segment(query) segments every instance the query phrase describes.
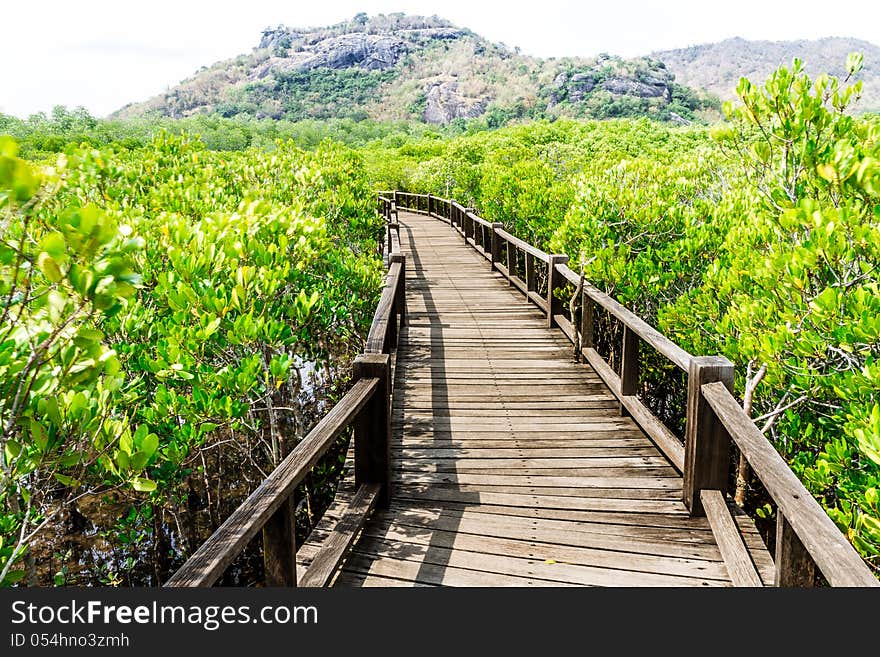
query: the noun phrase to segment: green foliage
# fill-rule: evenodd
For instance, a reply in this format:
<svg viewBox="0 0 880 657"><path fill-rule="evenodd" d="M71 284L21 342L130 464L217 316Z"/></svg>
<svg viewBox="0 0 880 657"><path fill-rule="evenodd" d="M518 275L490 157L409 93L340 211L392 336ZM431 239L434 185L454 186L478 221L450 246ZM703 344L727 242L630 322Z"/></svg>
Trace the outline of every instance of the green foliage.
<svg viewBox="0 0 880 657"><path fill-rule="evenodd" d="M320 68L276 73L269 83L252 83L245 88L241 101L224 104L219 110L220 115L231 116L241 113L254 113L252 109L277 105L281 108L277 111L268 111L275 118L285 118L289 120L340 118L367 118L362 108L374 95L380 84L393 80L397 74L395 70L373 71L353 67L340 69Z"/></svg>
<svg viewBox="0 0 880 657"><path fill-rule="evenodd" d="M359 157L343 147L326 144L309 153L279 141L273 150L220 154L186 138L163 134L146 147L115 152L73 147L51 167L36 167L15 157L15 142L5 139L0 157L0 201L4 230L0 247L0 364L2 427L0 500L0 581L14 583L32 533L80 495L116 491L130 499L148 495L138 514L174 499L192 472L192 461L231 433L273 445L272 459L278 459L277 436L271 435L274 407L288 405L298 360L319 354L330 341L341 358L358 351L362 333L369 324L382 278L374 248L381 231Z"/></svg>
<svg viewBox="0 0 880 657"><path fill-rule="evenodd" d="M768 370L756 402L763 415L797 401L771 428L776 443L857 548L876 566L880 551L879 519L875 492L880 483L880 469L873 446L878 444L880 327L880 279L876 268L880 258L880 178L878 141L880 126L875 121L857 119L843 112L859 92L860 83L847 86L825 75L810 81L796 59L791 69L782 68L772 74L762 90L743 79L737 88L744 105L726 108L731 123L714 131L714 135L748 179L751 211L747 220L734 223L702 286L683 297L662 316L662 325L694 348L723 353L742 366L750 362L764 364ZM853 73L860 63L854 57L848 64Z"/></svg>

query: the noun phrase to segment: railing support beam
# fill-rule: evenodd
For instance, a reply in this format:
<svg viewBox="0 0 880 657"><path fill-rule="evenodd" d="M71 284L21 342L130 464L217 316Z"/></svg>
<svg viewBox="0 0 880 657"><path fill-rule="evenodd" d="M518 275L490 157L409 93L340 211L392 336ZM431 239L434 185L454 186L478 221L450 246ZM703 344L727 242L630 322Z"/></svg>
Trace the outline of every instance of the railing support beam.
<svg viewBox="0 0 880 657"><path fill-rule="evenodd" d="M622 345L620 375L620 397L637 395L638 390L639 364L639 345L640 341L638 335L627 326L624 325ZM625 416L629 414L622 401L619 406L620 415Z"/></svg>
<svg viewBox="0 0 880 657"><path fill-rule="evenodd" d="M266 587L297 587L295 529L293 495L290 495L281 505L269 519L263 527L262 534L265 580Z"/></svg>
<svg viewBox="0 0 880 657"><path fill-rule="evenodd" d="M777 512L777 519L775 565L775 577L774 586L781 587L810 588L814 586L816 568L815 563L807 550L793 529L780 508Z"/></svg>
<svg viewBox="0 0 880 657"><path fill-rule="evenodd" d="M707 383L722 382L728 390L733 391L734 365L725 357L693 357L690 362L688 375L687 414L685 438L685 464L683 476L683 501L692 516L704 516L700 495L701 489L715 489L725 494L728 488L728 471L730 459L730 437L702 394L702 386Z"/></svg>
<svg viewBox="0 0 880 657"><path fill-rule="evenodd" d="M556 270L556 265L567 264L569 257L563 254L550 254L548 259L547 296L547 326L552 329L554 325L554 315L561 313L561 301L556 299L554 293L556 288L565 280Z"/></svg>
<svg viewBox="0 0 880 657"><path fill-rule="evenodd" d="M391 380L390 354L361 354L355 360L353 366L354 381L366 378L379 378L377 390L358 415L354 423L355 457L355 484L374 483L383 486L377 501L380 507L387 508L390 502L391 492Z"/></svg>
<svg viewBox="0 0 880 657"><path fill-rule="evenodd" d="M490 224L492 232L491 235L491 263L492 269L497 269L497 265L500 261L501 253L501 237L499 236L497 231L503 229L503 223L499 222L494 222Z"/></svg>
<svg viewBox="0 0 880 657"><path fill-rule="evenodd" d="M406 326L407 320L407 306L405 289L406 273L406 255L401 253L394 253L389 260L389 265L399 262L401 265L401 270L395 302L397 312L400 316L399 323L401 327Z"/></svg>

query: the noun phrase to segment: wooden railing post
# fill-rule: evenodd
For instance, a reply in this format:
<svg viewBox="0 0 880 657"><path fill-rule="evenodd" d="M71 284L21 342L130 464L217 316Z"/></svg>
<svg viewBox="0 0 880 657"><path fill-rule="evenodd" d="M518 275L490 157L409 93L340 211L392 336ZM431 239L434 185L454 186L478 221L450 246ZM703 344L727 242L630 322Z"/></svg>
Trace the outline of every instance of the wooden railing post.
<svg viewBox="0 0 880 657"><path fill-rule="evenodd" d="M491 264L493 269L497 269L497 265L500 260L501 246L501 237L499 236L497 231L503 229L503 223L499 222L494 222L490 224L492 232L491 235Z"/></svg>
<svg viewBox="0 0 880 657"><path fill-rule="evenodd" d="M637 395L639 370L639 345L640 341L638 335L627 326L623 326L623 333L620 372L620 397ZM619 407L620 416L628 414L622 401Z"/></svg>
<svg viewBox="0 0 880 657"><path fill-rule="evenodd" d="M582 297L581 335L581 345L582 349L593 348L594 344L594 324L593 320L594 310L594 300L584 291Z"/></svg>
<svg viewBox="0 0 880 657"><path fill-rule="evenodd" d="M700 498L700 489L717 489L724 495L728 488L729 449L730 437L701 393L702 385L721 381L731 392L733 388L734 367L732 363L724 357L694 357L690 360L688 376L687 413L685 440L685 459L683 477L683 502L693 516L700 516L704 514Z"/></svg>
<svg viewBox="0 0 880 657"><path fill-rule="evenodd" d="M537 284L535 276L534 261L534 257L532 253L527 252L525 255L525 279L527 294L536 290L537 288Z"/></svg>
<svg viewBox="0 0 880 657"><path fill-rule="evenodd" d="M433 209L433 198L431 194L428 194L427 199L427 205L428 215L432 217Z"/></svg>
<svg viewBox="0 0 880 657"><path fill-rule="evenodd" d="M516 248L510 241L506 241L506 257L507 261L508 281L510 286L513 286L513 278L516 274Z"/></svg>
<svg viewBox="0 0 880 657"><path fill-rule="evenodd" d="M775 565L775 578L774 585L778 587L790 587L809 588L814 586L816 565L809 553L785 517L781 508L777 508L777 519Z"/></svg>
<svg viewBox="0 0 880 657"><path fill-rule="evenodd" d="M265 585L271 587L297 587L295 531L293 498L291 494L281 505L269 519L263 527L262 534L265 581Z"/></svg>
<svg viewBox="0 0 880 657"><path fill-rule="evenodd" d="M547 303L547 311L548 327L552 328L554 325L554 314L560 314L556 311L561 311L561 302L555 298L554 292L562 277L556 270L556 265L561 264L566 264L570 258L566 255L558 254L551 254L548 256Z"/></svg>
<svg viewBox="0 0 880 657"><path fill-rule="evenodd" d="M377 503L384 508L388 507L391 495L391 377L390 354L360 354L353 363L353 373L355 381L365 378L378 378L379 383L375 393L358 415L354 423L355 457L355 484L372 483L381 484L382 490Z"/></svg>
<svg viewBox="0 0 880 657"><path fill-rule="evenodd" d="M399 262L401 265L401 269L396 296L395 304L400 318L400 326L405 326L407 321L407 309L405 289L406 273L406 254L398 253L391 256L389 265Z"/></svg>

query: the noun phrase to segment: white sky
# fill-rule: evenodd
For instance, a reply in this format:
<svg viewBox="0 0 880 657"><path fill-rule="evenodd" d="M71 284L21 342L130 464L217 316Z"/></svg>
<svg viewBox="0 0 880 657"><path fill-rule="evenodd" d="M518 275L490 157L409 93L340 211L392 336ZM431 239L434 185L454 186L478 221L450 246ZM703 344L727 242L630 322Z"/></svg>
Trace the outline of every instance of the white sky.
<svg viewBox="0 0 880 657"><path fill-rule="evenodd" d="M734 37L781 40L830 36L852 36L880 44L880 0L736 0L724 2L717 0L578 0L545 0L490 2L471 0L330 0L305 2L274 0L1 0L0 5L0 59L3 63L0 79L0 112L22 116L49 109L56 104L87 107L95 115L104 115L129 102L143 100L169 88L204 65L250 51L258 42L262 28L281 23L296 27L323 26L346 20L361 11L371 14L401 11L410 14L439 15L492 40L520 47L525 54L541 56L588 56L602 52L630 56Z"/></svg>

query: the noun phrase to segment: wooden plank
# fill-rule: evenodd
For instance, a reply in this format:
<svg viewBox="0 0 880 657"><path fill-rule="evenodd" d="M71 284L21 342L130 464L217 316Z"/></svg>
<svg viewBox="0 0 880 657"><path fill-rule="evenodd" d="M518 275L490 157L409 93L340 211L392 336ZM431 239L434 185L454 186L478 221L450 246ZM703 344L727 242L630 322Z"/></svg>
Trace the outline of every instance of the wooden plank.
<svg viewBox="0 0 880 657"><path fill-rule="evenodd" d="M357 588L378 587L385 588L394 587L396 588L429 587L434 585L415 582L396 578L371 575L347 571L341 571L333 583L333 587L344 587Z"/></svg>
<svg viewBox="0 0 880 657"><path fill-rule="evenodd" d="M328 584L353 543L355 538L372 510L382 487L377 484L365 484L360 486L333 531L327 538L301 579L300 587L322 587Z"/></svg>
<svg viewBox="0 0 880 657"><path fill-rule="evenodd" d="M633 572L626 570L567 563L551 559L524 558L458 549L451 549L435 544L426 545L412 540L400 541L369 537L359 543L358 551L383 558L449 567L465 568L482 572L508 576L512 575L531 580L540 580L549 584L574 584L585 586L721 586L728 585L720 580L701 577L689 577L647 572ZM406 546L406 550L397 548L401 543Z"/></svg>
<svg viewBox="0 0 880 657"><path fill-rule="evenodd" d="M717 490L704 489L700 491L701 501L716 541L733 585L739 587L761 587L762 583L748 552L742 540L737 526L732 519L725 499L721 492Z"/></svg>
<svg viewBox="0 0 880 657"><path fill-rule="evenodd" d="M483 572L464 568L405 560L376 558L376 554L353 553L346 563L346 572L361 573L366 575L409 580L421 585L464 586L554 586L575 586L574 584L560 583L552 584L544 580L514 576L498 573Z"/></svg>
<svg viewBox="0 0 880 657"><path fill-rule="evenodd" d="M472 504L466 501L454 502L447 500L441 502L428 498L428 487L402 486L400 499L390 507L395 510L439 509L462 512L466 510L476 513L534 518L576 521L583 527L594 527L605 533L624 533L629 525L645 529L656 528L685 529L689 531L671 537L675 540L694 540L698 537L704 542L708 542L711 532L704 518L695 519L680 515L642 511L626 512L574 509L558 509L551 506L508 506L492 504ZM454 492L494 492L482 487L478 489L460 487ZM552 489L547 495L563 495L563 489ZM516 489L511 488L497 492L512 492ZM533 493L537 497L543 497L540 493ZM465 501L468 496L462 495ZM668 533L664 538L670 538Z"/></svg>
<svg viewBox="0 0 880 657"><path fill-rule="evenodd" d="M342 431L369 401L378 387L378 379L363 379L356 382L348 392L257 488L197 550L164 585L172 587L212 586L225 569L255 535L260 531L267 521L293 493L296 487Z"/></svg>
<svg viewBox="0 0 880 657"><path fill-rule="evenodd" d="M834 586L876 586L880 584L833 522L788 467L785 462L745 413L722 383L710 383L701 387L703 395L747 459L753 471L779 506L784 516L830 584Z"/></svg>
<svg viewBox="0 0 880 657"><path fill-rule="evenodd" d="M768 550L754 522L745 512L734 505L733 507L729 507L734 520L740 530L740 534L747 548L764 586L773 586L775 579L775 566L773 557Z"/></svg>
<svg viewBox="0 0 880 657"><path fill-rule="evenodd" d="M518 485L569 488L629 488L675 490L681 490L681 481L675 477L624 477L620 476L604 477L526 477L519 478ZM477 485L512 485L511 477L492 475L484 475L466 474L455 476L445 473L409 473L403 483L410 484L452 483ZM488 498L482 495L472 495L473 500L488 503L498 499L493 493ZM589 500L585 498L583 500L565 501L563 508L577 508L576 503L589 504ZM683 506L669 506L664 504L664 508L671 508L674 513L687 513ZM526 505L537 503L533 497L519 500ZM563 505L562 499L553 501ZM542 503L550 503L547 499Z"/></svg>
<svg viewBox="0 0 880 657"><path fill-rule="evenodd" d="M656 456L656 449L652 446L645 447L581 448L568 447L564 441L558 441L553 448L509 447L465 448L434 444L415 446L410 445L402 446L393 445L392 449L395 459L418 460L454 459L458 461L465 462L475 459L492 460L502 460L512 458L569 458L567 459L620 457L631 458L637 456L652 457Z"/></svg>
<svg viewBox="0 0 880 657"><path fill-rule="evenodd" d="M672 479L668 479L670 485L662 487L642 488L593 485L576 487L555 485L542 479L548 475L512 477L496 481L453 481L436 478L432 481L414 481L423 478L417 473L400 473L400 484L401 489L425 491L432 487L441 493L468 491L477 493L482 492L491 493L495 492L512 493L531 496L531 504L546 504L545 500L533 499L539 497L555 496L582 498L633 499L654 499L670 501L680 501L680 484L676 486ZM675 514L683 513L681 508L673 506ZM479 496L470 495L470 499L479 499ZM605 477L605 481L610 481L611 477ZM636 513L640 510L629 510ZM407 492L406 497L412 496Z"/></svg>
<svg viewBox="0 0 880 657"><path fill-rule="evenodd" d="M479 431L441 431L421 430L404 433L398 427L392 432L392 445L456 447L518 448L523 447L550 448L561 445L567 447L644 447L652 445L642 432L633 428L617 428L613 430L580 431L548 433L534 430L510 430L487 433Z"/></svg>
<svg viewBox="0 0 880 657"><path fill-rule="evenodd" d="M371 524L365 531L365 535L398 543L437 547L503 556L531 559L548 563L601 567L621 571L713 579L728 582L729 578L724 564L706 559L640 554L578 546L559 545L522 538L505 538L465 532L456 526L448 530L415 526L398 521L391 515L388 520Z"/></svg>
<svg viewBox="0 0 880 657"><path fill-rule="evenodd" d="M518 470L539 470L551 468L564 468L589 470L595 468L601 469L610 468L629 468L635 472L645 468L658 469L674 473L663 457L655 456L630 456L584 457L577 458L567 457L540 457L536 458L515 456L487 458L436 457L430 460L398 457L395 462L396 467L404 470L429 466L440 469L447 468L451 471L461 471L457 468L510 468Z"/></svg>

